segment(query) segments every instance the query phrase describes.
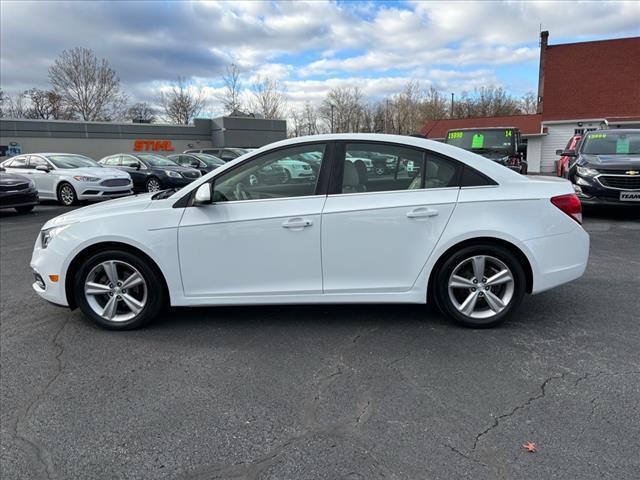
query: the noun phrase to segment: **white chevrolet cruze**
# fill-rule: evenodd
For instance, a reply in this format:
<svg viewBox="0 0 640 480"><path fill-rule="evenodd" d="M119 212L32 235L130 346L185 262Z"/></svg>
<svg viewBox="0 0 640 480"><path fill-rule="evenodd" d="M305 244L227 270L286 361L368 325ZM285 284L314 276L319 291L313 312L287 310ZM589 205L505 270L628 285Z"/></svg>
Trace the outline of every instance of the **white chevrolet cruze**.
<svg viewBox="0 0 640 480"><path fill-rule="evenodd" d="M339 303L425 303L433 298L444 314L463 325L484 327L498 324L516 309L525 293L538 293L582 276L587 264L590 238L581 226L581 207L569 181L555 178L527 178L478 155L442 143L411 137L371 134L334 134L291 139L268 145L230 162L177 191L165 191L88 206L49 220L43 227L36 242L31 263L36 279L33 287L40 296L56 304L81 309L88 318L109 329L137 328L156 317L164 305L185 306ZM307 153L322 158L318 175L293 184L257 174L280 160ZM395 172L389 165L384 175L372 175L345 159L353 151L396 158ZM410 162L419 167L414 177L401 167Z"/></svg>

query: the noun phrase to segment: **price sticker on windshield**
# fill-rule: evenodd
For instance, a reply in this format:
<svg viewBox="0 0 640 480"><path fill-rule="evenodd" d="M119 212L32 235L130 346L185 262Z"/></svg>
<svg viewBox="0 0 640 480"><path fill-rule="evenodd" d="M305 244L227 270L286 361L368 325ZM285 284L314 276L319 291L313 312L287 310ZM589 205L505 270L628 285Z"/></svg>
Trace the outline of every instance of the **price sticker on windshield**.
<svg viewBox="0 0 640 480"><path fill-rule="evenodd" d="M616 142L616 154L629 154L630 149L629 142L629 138L627 137L619 137Z"/></svg>
<svg viewBox="0 0 640 480"><path fill-rule="evenodd" d="M482 134L474 134L472 138L472 143L471 147L474 148L483 148L484 144L484 135Z"/></svg>

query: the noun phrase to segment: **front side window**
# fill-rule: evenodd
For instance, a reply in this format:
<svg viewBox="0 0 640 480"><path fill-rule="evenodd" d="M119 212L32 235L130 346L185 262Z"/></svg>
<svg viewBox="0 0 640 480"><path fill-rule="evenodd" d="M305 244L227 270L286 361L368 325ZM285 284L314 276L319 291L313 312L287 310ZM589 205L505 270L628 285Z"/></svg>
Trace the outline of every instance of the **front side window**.
<svg viewBox="0 0 640 480"><path fill-rule="evenodd" d="M64 169L68 169L88 167L101 167L101 165L95 161L89 158L82 155L62 154L60 155L49 155L48 158L54 165L57 168Z"/></svg>
<svg viewBox="0 0 640 480"><path fill-rule="evenodd" d="M39 166L44 166L48 168L50 168L48 163L43 158L35 156L31 156L29 162L29 168L34 169Z"/></svg>
<svg viewBox="0 0 640 480"><path fill-rule="evenodd" d="M314 195L316 190L317 175L309 162L299 160L301 154L310 153L321 158L324 156L325 144L313 144L282 149L274 152L265 154L250 160L237 167L225 172L214 180L214 202L266 199L307 196Z"/></svg>
<svg viewBox="0 0 640 480"><path fill-rule="evenodd" d="M153 167L176 166L176 163L172 161L167 158L157 155L151 154L139 154L138 156L145 162Z"/></svg>
<svg viewBox="0 0 640 480"><path fill-rule="evenodd" d="M122 166L124 167L128 167L135 168L140 163L139 160L131 156L123 156L122 159Z"/></svg>
<svg viewBox="0 0 640 480"><path fill-rule="evenodd" d="M384 144L354 144L347 144L343 169L342 193L374 192L408 190L427 188L444 188L458 185L460 168L457 163L438 155L404 146Z"/></svg>

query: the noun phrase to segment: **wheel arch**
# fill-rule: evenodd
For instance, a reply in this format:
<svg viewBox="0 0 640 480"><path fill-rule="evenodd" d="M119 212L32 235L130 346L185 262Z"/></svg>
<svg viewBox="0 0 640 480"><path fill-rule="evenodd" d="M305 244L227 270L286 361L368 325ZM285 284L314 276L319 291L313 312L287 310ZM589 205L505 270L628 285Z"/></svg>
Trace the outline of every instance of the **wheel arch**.
<svg viewBox="0 0 640 480"><path fill-rule="evenodd" d="M438 271L444 262L456 251L469 246L484 244L490 244L500 246L507 249L519 259L525 273L526 283L526 292L530 294L533 289L533 269L528 257L518 246L513 243L503 239L489 236L482 236L480 237L475 237L463 240L451 246L440 255L430 271L427 287L427 292L429 296L433 295L433 283Z"/></svg>
<svg viewBox="0 0 640 480"><path fill-rule="evenodd" d="M170 295L168 285L164 274L156 262L150 256L140 249L127 243L114 241L105 241L88 246L77 253L70 263L65 275L65 293L69 308L73 309L77 308L73 287L75 276L83 261L90 256L101 251L112 249L124 250L139 256L148 262L151 268L155 270L162 282L166 299L170 301Z"/></svg>

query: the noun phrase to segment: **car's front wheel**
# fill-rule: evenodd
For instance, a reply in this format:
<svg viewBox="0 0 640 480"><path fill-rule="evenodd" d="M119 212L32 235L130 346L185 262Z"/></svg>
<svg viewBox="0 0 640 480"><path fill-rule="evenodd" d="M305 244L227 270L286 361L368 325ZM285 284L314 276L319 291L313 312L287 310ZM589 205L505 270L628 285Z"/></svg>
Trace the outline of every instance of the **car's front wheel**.
<svg viewBox="0 0 640 480"><path fill-rule="evenodd" d="M161 184L159 180L155 177L152 177L147 180L145 184L145 188L147 192L156 192L161 190Z"/></svg>
<svg viewBox="0 0 640 480"><path fill-rule="evenodd" d="M75 191L73 187L68 183L61 183L58 188L58 202L65 206L70 206L74 205L77 201L77 196Z"/></svg>
<svg viewBox="0 0 640 480"><path fill-rule="evenodd" d="M449 256L438 270L434 286L437 303L444 314L465 326L474 327L491 327L503 322L508 316L521 302L526 289L526 277L519 259L507 249L497 245L488 244L465 247Z"/></svg>
<svg viewBox="0 0 640 480"><path fill-rule="evenodd" d="M143 326L157 316L165 301L164 287L159 279L160 273L144 259L127 251L113 250L106 250L94 254L84 260L75 277L74 292L77 305L85 315L101 326L109 329L120 330L134 329Z"/></svg>

